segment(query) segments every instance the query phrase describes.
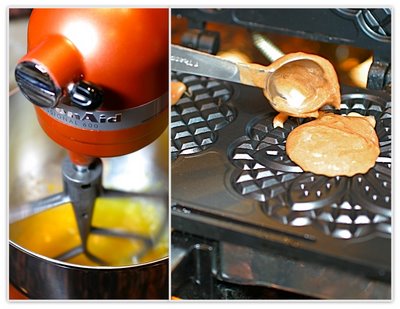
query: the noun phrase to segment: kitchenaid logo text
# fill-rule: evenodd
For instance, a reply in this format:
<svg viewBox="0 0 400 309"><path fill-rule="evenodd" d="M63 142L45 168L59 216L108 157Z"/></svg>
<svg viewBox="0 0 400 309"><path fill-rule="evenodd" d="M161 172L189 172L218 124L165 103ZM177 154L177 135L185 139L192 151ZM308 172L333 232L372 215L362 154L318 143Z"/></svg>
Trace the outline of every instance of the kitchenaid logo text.
<svg viewBox="0 0 400 309"><path fill-rule="evenodd" d="M122 121L122 113L107 113L107 114L99 112L89 112L79 113L66 110L62 108L50 108L46 110L50 115L59 120L74 126L84 128L101 129L102 124L114 124L118 123Z"/></svg>
<svg viewBox="0 0 400 309"><path fill-rule="evenodd" d="M49 116L58 121L77 128L86 130L107 131L113 131L126 129L130 129L147 122L151 119L159 116L161 112L167 111L169 96L167 91L163 95L142 105L126 109L114 111L83 111L76 107L61 103L57 108L42 108Z"/></svg>

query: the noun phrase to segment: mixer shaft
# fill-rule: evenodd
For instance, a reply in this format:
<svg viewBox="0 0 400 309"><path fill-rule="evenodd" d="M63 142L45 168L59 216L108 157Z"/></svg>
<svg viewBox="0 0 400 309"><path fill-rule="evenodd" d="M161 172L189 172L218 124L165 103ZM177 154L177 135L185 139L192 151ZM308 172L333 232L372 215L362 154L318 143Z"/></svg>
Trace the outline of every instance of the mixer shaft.
<svg viewBox="0 0 400 309"><path fill-rule="evenodd" d="M91 225L95 201L97 197L101 194L102 188L101 182L102 172L102 165L100 159L98 159L88 166L77 166L70 161L69 156L64 160L62 170L63 170L64 192L70 197L70 201L73 206L75 216L81 239L83 252L89 257L97 262L103 263L101 259L90 257L93 255L88 251L87 244L91 229Z"/></svg>

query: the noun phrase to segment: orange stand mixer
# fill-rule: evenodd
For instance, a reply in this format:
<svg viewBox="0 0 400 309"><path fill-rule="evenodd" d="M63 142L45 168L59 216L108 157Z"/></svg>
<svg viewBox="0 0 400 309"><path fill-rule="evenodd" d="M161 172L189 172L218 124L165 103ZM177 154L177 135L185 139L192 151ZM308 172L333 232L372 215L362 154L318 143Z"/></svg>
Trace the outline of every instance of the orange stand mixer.
<svg viewBox="0 0 400 309"><path fill-rule="evenodd" d="M91 261L102 266L108 266L104 259L91 253L88 248L87 243L90 234L136 239L142 237L144 244L137 257L144 254L157 240L162 231L151 239L117 229L100 228L92 226L92 218L95 201L98 197L127 197L138 195L146 197L145 193L133 193L107 189L102 186L102 162L100 158L126 155L147 146L160 136L168 125L168 50L169 46L168 9L113 9L109 8L61 9L34 9L29 20L28 35L28 52L19 62L15 70L16 81L23 95L34 104L37 117L42 128L49 137L69 152L62 166L64 191L30 203L30 216L66 203L72 204L82 244L52 258L63 261L82 253ZM167 205L167 193L157 196L150 194L152 198L159 198ZM13 222L22 218L13 217ZM169 220L165 220L163 231Z"/></svg>
<svg viewBox="0 0 400 309"><path fill-rule="evenodd" d="M168 11L164 9L44 9L34 10L30 19L28 33L28 53L20 61L15 71L17 83L24 94L36 107L37 116L42 127L53 140L70 151L72 162L79 165L87 165L96 157L118 156L138 150L151 142L160 135L167 125L168 83Z"/></svg>

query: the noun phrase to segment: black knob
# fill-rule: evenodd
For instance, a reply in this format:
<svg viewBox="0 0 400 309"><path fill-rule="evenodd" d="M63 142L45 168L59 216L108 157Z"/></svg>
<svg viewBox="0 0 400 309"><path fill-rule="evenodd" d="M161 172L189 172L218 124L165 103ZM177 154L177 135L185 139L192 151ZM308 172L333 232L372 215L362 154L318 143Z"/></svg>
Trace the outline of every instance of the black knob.
<svg viewBox="0 0 400 309"><path fill-rule="evenodd" d="M71 85L68 88L70 99L72 104L82 109L87 110L93 110L98 108L102 104L103 100L103 92L101 88L86 81L83 80Z"/></svg>
<svg viewBox="0 0 400 309"><path fill-rule="evenodd" d="M219 32L215 32L206 30L198 29L191 29L184 33L181 40L183 46L187 47L215 55L219 51L220 45L220 36Z"/></svg>

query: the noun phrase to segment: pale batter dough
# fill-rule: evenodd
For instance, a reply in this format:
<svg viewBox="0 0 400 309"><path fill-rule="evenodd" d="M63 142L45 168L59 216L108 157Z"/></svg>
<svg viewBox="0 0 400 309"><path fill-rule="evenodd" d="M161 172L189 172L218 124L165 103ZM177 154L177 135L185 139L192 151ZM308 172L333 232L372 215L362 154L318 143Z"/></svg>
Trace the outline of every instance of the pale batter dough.
<svg viewBox="0 0 400 309"><path fill-rule="evenodd" d="M320 113L319 118L302 125L294 129L289 135L286 142L286 151L291 160L297 164L305 171L328 176L352 176L359 173L366 173L373 166L380 153L379 141L375 131L375 120L373 116L363 116L356 113L351 113L346 116L338 115L331 113Z"/></svg>

